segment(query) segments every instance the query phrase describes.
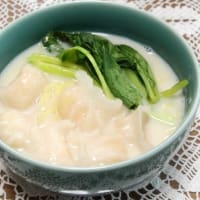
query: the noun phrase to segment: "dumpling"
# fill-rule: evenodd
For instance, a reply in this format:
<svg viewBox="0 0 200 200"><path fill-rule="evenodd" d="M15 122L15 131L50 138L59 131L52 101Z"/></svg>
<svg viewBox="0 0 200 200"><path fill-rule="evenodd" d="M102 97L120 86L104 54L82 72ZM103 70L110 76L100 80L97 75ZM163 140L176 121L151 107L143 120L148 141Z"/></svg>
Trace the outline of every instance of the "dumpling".
<svg viewBox="0 0 200 200"><path fill-rule="evenodd" d="M114 163L122 161L127 159L127 149L126 144L123 139L119 136L111 137L104 135L98 139L94 139L93 142L88 143L87 148L88 156L90 160L91 163L95 163L95 165L99 163L101 165L105 165Z"/></svg>
<svg viewBox="0 0 200 200"><path fill-rule="evenodd" d="M24 67L20 73L19 76L17 76L15 80L10 83L7 87L4 87L0 89L0 98L3 103L8 106L18 109L25 109L30 106L32 105L43 89L47 82L47 81L43 74L39 71L38 70L31 67Z"/></svg>
<svg viewBox="0 0 200 200"><path fill-rule="evenodd" d="M113 163L121 161L125 159L127 154L127 151L126 144L119 135L113 136L97 132L96 131L88 133L89 132L81 132L80 130L76 129L72 131L74 132L68 132L70 133L66 135L66 145L68 146L69 150L70 153L75 164L81 166L89 166L104 165Z"/></svg>
<svg viewBox="0 0 200 200"><path fill-rule="evenodd" d="M47 122L46 125L41 126L37 127L32 127L30 133L29 137L31 145L28 146L26 150L28 154L33 156L35 158L44 161L46 161L52 164L57 164L70 166L74 164L64 138L66 132L70 130L73 126L69 123L67 122L61 123L63 122L58 122L53 124ZM40 133L40 135L38 138L38 133Z"/></svg>
<svg viewBox="0 0 200 200"><path fill-rule="evenodd" d="M0 133L1 131L0 139L1 139L11 146L17 149L24 149L29 142L29 136L28 134L31 124L30 116L24 114L23 116L19 111L11 110L5 113L0 115Z"/></svg>
<svg viewBox="0 0 200 200"><path fill-rule="evenodd" d="M73 87L75 88L65 89L61 94L58 101L58 111L63 119L68 118L73 118L71 117L73 110L77 110L76 109L77 104L81 103L83 99L83 95L81 95L82 93L78 87L76 86ZM75 118L74 118L74 120L79 120ZM80 110L80 114L81 112L83 110Z"/></svg>

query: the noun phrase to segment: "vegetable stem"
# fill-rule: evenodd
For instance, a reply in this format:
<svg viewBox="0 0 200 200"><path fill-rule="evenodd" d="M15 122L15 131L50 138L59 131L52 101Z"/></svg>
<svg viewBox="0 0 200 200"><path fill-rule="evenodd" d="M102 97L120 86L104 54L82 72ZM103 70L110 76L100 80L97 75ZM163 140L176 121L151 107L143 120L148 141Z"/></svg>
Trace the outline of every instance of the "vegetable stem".
<svg viewBox="0 0 200 200"><path fill-rule="evenodd" d="M184 80L180 81L169 89L166 90L161 92L161 96L164 97L170 97L176 93L180 90L186 87L189 83L189 81L187 80Z"/></svg>
<svg viewBox="0 0 200 200"><path fill-rule="evenodd" d="M35 60L33 57L29 57L29 62L33 64L33 66L34 66L41 70L50 74L62 76L70 78L74 78L75 76L75 74L76 70L68 68L65 68L59 65L55 64L47 63L39 60Z"/></svg>
<svg viewBox="0 0 200 200"><path fill-rule="evenodd" d="M113 98L113 96L103 76L94 58L90 53L89 51L84 48L83 48L79 46L74 46L76 47L73 47L64 51L61 55L61 58L62 62L65 62L65 58L66 58L68 53L70 53L70 51L74 51L75 50L80 52L84 55L85 55L92 65L95 70L96 73L101 84L103 90L106 96L110 98Z"/></svg>

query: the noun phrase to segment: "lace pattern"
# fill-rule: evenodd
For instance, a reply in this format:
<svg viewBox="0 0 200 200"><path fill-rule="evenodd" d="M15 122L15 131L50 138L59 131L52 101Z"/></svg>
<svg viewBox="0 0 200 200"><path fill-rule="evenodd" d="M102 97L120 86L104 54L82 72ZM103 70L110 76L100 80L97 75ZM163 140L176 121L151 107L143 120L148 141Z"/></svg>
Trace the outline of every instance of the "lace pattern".
<svg viewBox="0 0 200 200"><path fill-rule="evenodd" d="M200 199L200 147L200 111L198 111L197 116L191 129L190 133L184 141L181 147L174 154L160 174L152 180L152 182L147 184L141 188L136 190L130 190L118 192L97 197L68 197L67 199L78 200L95 200L99 199L103 200L132 199L141 199L146 200L150 199L159 200L185 200ZM160 18L166 22L182 36L188 43L193 50L199 62L200 62L200 0L149 0L113 0L113 2L120 3L126 3L129 5L139 9L145 10ZM26 183L21 178L14 175L5 167L3 161L0 159L0 199L13 199L20 200L24 199L41 200L49 199L54 200L66 199L64 196L50 192ZM11 22L27 13L40 8L59 3L74 1L72 0L8 0L0 0L0 29L2 29ZM101 0L105 2L109 0Z"/></svg>

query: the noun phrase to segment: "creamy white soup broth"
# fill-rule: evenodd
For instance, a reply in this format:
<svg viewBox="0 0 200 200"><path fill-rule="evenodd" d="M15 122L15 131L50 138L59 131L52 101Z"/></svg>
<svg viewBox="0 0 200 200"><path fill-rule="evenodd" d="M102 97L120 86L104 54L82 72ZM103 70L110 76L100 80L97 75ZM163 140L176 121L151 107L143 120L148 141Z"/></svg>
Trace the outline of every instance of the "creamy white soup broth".
<svg viewBox="0 0 200 200"><path fill-rule="evenodd" d="M35 159L56 165L82 167L101 166L115 163L130 159L140 155L159 144L173 133L179 125L182 119L184 112L184 98L181 92L169 98L162 98L158 103L154 104L144 103L134 110L130 110L123 105L120 99L110 99L105 96L101 89L95 86L90 76L83 71L76 72L76 79L63 78L45 73L36 68L27 62L27 57L35 52L46 52L39 43L32 47L22 53L9 64L1 74L0 79L0 139L16 150ZM158 56L153 50L131 40L117 36L105 35L114 43L128 44L138 50L148 61L154 73L160 91L167 89L174 85L178 80L176 76L165 61Z"/></svg>

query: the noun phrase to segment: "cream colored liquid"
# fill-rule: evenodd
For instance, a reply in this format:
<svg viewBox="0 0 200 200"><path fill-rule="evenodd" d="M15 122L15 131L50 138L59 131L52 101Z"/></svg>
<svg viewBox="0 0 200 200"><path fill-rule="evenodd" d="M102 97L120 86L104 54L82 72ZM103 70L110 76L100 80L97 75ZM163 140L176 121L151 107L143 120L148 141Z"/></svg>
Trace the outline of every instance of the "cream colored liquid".
<svg viewBox="0 0 200 200"><path fill-rule="evenodd" d="M85 72L81 71L77 72L76 80L66 79L54 76L44 73L27 63L27 58L31 53L44 51L39 45L35 45L20 55L9 64L0 77L0 138L6 143L17 150L35 159L58 165L69 166L78 166L82 167L91 166L99 166L111 164L130 159L143 153L157 145L171 135L176 129L180 123L184 113L184 98L180 93L169 99L161 99L159 103L152 105L145 103L134 110L128 110L118 98L113 100L106 98L101 89L94 86L92 80ZM141 53L147 60L151 66L161 91L170 87L177 82L177 78L165 61L152 51L148 52L141 44L117 36L109 35L109 38L115 43L121 43L131 45Z"/></svg>

